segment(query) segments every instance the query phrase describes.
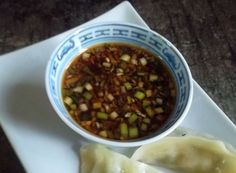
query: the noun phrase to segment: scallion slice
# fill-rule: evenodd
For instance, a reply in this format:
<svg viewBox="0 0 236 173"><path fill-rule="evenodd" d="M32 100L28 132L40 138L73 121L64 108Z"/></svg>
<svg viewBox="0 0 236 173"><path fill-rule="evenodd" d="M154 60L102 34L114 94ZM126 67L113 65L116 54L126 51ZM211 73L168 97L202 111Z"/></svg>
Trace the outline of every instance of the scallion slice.
<svg viewBox="0 0 236 173"><path fill-rule="evenodd" d="M120 130L121 136L126 137L128 137L128 127L126 123L121 123L120 126Z"/></svg>
<svg viewBox="0 0 236 173"><path fill-rule="evenodd" d="M79 105L79 109L83 112L88 110L88 108L86 104L84 103Z"/></svg>
<svg viewBox="0 0 236 173"><path fill-rule="evenodd" d="M102 105L101 102L95 102L92 104L93 108L93 109L97 109L101 108Z"/></svg>
<svg viewBox="0 0 236 173"><path fill-rule="evenodd" d="M89 83L85 83L84 87L89 91L91 91L93 88L91 84Z"/></svg>
<svg viewBox="0 0 236 173"><path fill-rule="evenodd" d="M99 135L102 137L107 138L108 136L107 131L105 130L103 130L99 132Z"/></svg>
<svg viewBox="0 0 236 173"><path fill-rule="evenodd" d="M131 124L135 122L138 118L138 116L134 113L132 114L131 115L128 119L129 124Z"/></svg>
<svg viewBox="0 0 236 173"><path fill-rule="evenodd" d="M158 80L158 76L155 74L150 74L149 76L149 80L152 82Z"/></svg>
<svg viewBox="0 0 236 173"><path fill-rule="evenodd" d="M131 83L127 82L125 82L124 85L127 90L131 90L132 88L132 87Z"/></svg>
<svg viewBox="0 0 236 173"><path fill-rule="evenodd" d="M155 107L155 112L158 113L163 113L164 111L165 110L161 107L157 107L156 109Z"/></svg>
<svg viewBox="0 0 236 173"><path fill-rule="evenodd" d="M145 94L144 93L140 91L136 91L134 95L134 97L135 97L140 100L144 99L145 98Z"/></svg>
<svg viewBox="0 0 236 173"><path fill-rule="evenodd" d="M82 93L83 91L83 87L81 86L77 86L72 90L75 92Z"/></svg>
<svg viewBox="0 0 236 173"><path fill-rule="evenodd" d="M143 123L142 123L140 128L142 131L146 131L147 129L147 124Z"/></svg>
<svg viewBox="0 0 236 173"><path fill-rule="evenodd" d="M68 105L71 105L73 102L72 98L67 96L67 97L64 98L64 102Z"/></svg>
<svg viewBox="0 0 236 173"><path fill-rule="evenodd" d="M108 114L104 112L97 112L97 118L101 119L105 119L103 120L108 119Z"/></svg>
<svg viewBox="0 0 236 173"><path fill-rule="evenodd" d="M110 113L109 117L112 119L114 119L118 117L119 115L116 111L112 111L114 112Z"/></svg>
<svg viewBox="0 0 236 173"><path fill-rule="evenodd" d="M140 58L140 62L143 66L147 65L147 60L143 57L144 58Z"/></svg>
<svg viewBox="0 0 236 173"><path fill-rule="evenodd" d="M146 99L145 100L144 99L142 103L143 107L151 106L149 105L151 105L151 101L150 101Z"/></svg>
<svg viewBox="0 0 236 173"><path fill-rule="evenodd" d="M155 113L151 107L147 107L145 110L150 117L153 117Z"/></svg>
<svg viewBox="0 0 236 173"><path fill-rule="evenodd" d="M138 137L139 134L138 129L137 127L130 127L129 130L129 136L130 138L134 138Z"/></svg>
<svg viewBox="0 0 236 173"><path fill-rule="evenodd" d="M123 54L120 58L122 60L126 62L129 62L131 57L127 54Z"/></svg>
<svg viewBox="0 0 236 173"><path fill-rule="evenodd" d="M152 121L148 118L144 118L143 121L144 122L148 124Z"/></svg>
<svg viewBox="0 0 236 173"><path fill-rule="evenodd" d="M93 96L92 93L85 91L83 94L83 95L86 100L90 100Z"/></svg>

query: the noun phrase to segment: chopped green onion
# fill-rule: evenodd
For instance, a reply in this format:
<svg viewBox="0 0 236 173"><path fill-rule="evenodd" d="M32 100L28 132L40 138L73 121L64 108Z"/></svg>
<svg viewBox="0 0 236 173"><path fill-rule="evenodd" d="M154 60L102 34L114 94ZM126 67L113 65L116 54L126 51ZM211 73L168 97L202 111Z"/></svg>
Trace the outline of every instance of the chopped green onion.
<svg viewBox="0 0 236 173"><path fill-rule="evenodd" d="M116 71L117 74L122 74L123 76L124 70L121 68L117 68Z"/></svg>
<svg viewBox="0 0 236 173"><path fill-rule="evenodd" d="M140 58L140 62L143 66L147 65L147 60L143 57L144 58Z"/></svg>
<svg viewBox="0 0 236 173"><path fill-rule="evenodd" d="M151 97L152 95L152 90L146 90L146 95L147 97Z"/></svg>
<svg viewBox="0 0 236 173"><path fill-rule="evenodd" d="M93 108L93 109L97 109L101 108L102 105L101 102L95 102L92 104Z"/></svg>
<svg viewBox="0 0 236 173"><path fill-rule="evenodd" d="M156 98L156 102L160 105L164 104L163 103L163 99L159 98Z"/></svg>
<svg viewBox="0 0 236 173"><path fill-rule="evenodd" d="M145 73L143 72L138 72L137 75L140 76L145 76Z"/></svg>
<svg viewBox="0 0 236 173"><path fill-rule="evenodd" d="M145 101L144 99L142 103L143 107L151 106L149 105L151 105L151 101L145 99Z"/></svg>
<svg viewBox="0 0 236 173"><path fill-rule="evenodd" d="M89 100L93 97L92 93L86 91L86 92L83 93L83 97L87 100Z"/></svg>
<svg viewBox="0 0 236 173"><path fill-rule="evenodd" d="M93 88L91 84L89 83L85 83L84 87L89 91L91 91Z"/></svg>
<svg viewBox="0 0 236 173"><path fill-rule="evenodd" d="M138 118L138 116L134 113L128 118L128 122L131 124L135 122Z"/></svg>
<svg viewBox="0 0 236 173"><path fill-rule="evenodd" d="M137 59L132 57L131 62L132 64L137 65L138 64Z"/></svg>
<svg viewBox="0 0 236 173"><path fill-rule="evenodd" d="M129 96L127 96L128 105L129 104L133 103L132 102L132 98Z"/></svg>
<svg viewBox="0 0 236 173"><path fill-rule="evenodd" d="M126 123L121 123L120 126L120 130L121 136L126 137L128 137L128 127Z"/></svg>
<svg viewBox="0 0 236 173"><path fill-rule="evenodd" d="M132 86L129 82L125 82L124 85L127 90L131 90L132 88Z"/></svg>
<svg viewBox="0 0 236 173"><path fill-rule="evenodd" d="M106 111L109 112L110 110L110 106L109 105L104 103L103 105Z"/></svg>
<svg viewBox="0 0 236 173"><path fill-rule="evenodd" d="M109 93L107 96L107 98L111 101L115 100L114 99L114 96L113 95Z"/></svg>
<svg viewBox="0 0 236 173"><path fill-rule="evenodd" d="M144 93L140 91L136 91L134 95L134 97L135 97L140 100L144 99L145 98L145 94Z"/></svg>
<svg viewBox="0 0 236 173"><path fill-rule="evenodd" d="M139 80L138 85L140 88L143 88L144 84L144 82L140 81Z"/></svg>
<svg viewBox="0 0 236 173"><path fill-rule="evenodd" d="M124 86L121 86L121 91L122 93L126 93L126 90Z"/></svg>
<svg viewBox="0 0 236 173"><path fill-rule="evenodd" d="M103 130L99 132L99 136L106 138L108 137L107 131Z"/></svg>
<svg viewBox="0 0 236 173"><path fill-rule="evenodd" d="M104 112L97 112L97 118L102 119L108 119L108 114Z"/></svg>
<svg viewBox="0 0 236 173"><path fill-rule="evenodd" d="M84 60L88 60L90 58L90 54L86 52L85 51L82 55L82 59Z"/></svg>
<svg viewBox="0 0 236 173"><path fill-rule="evenodd" d="M114 112L110 113L109 117L112 119L114 119L118 117L119 116L117 112L113 111Z"/></svg>
<svg viewBox="0 0 236 173"><path fill-rule="evenodd" d="M126 62L130 61L130 57L131 58L128 54L124 54L119 58L122 60Z"/></svg>
<svg viewBox="0 0 236 173"><path fill-rule="evenodd" d="M127 118L131 116L131 114L132 113L128 112L123 116Z"/></svg>
<svg viewBox="0 0 236 173"><path fill-rule="evenodd" d="M143 121L144 122L148 124L152 121L148 118L144 118Z"/></svg>
<svg viewBox="0 0 236 173"><path fill-rule="evenodd" d="M73 102L72 98L67 96L67 97L64 98L64 102L68 105L71 105Z"/></svg>
<svg viewBox="0 0 236 173"><path fill-rule="evenodd" d="M147 107L145 110L150 117L154 117L153 116L155 113L152 109L151 107Z"/></svg>
<svg viewBox="0 0 236 173"><path fill-rule="evenodd" d="M158 76L154 74L150 74L149 76L149 80L153 82L154 81L158 80Z"/></svg>
<svg viewBox="0 0 236 173"><path fill-rule="evenodd" d="M147 129L147 124L142 123L140 128L141 128L142 131L146 131Z"/></svg>
<svg viewBox="0 0 236 173"><path fill-rule="evenodd" d="M163 113L164 111L162 107L159 107L154 109L156 113Z"/></svg>
<svg viewBox="0 0 236 173"><path fill-rule="evenodd" d="M72 110L76 110L77 109L77 105L75 104L71 104L70 107Z"/></svg>
<svg viewBox="0 0 236 173"><path fill-rule="evenodd" d="M109 67L107 68L111 67L111 63L107 62L104 62L101 64L105 67Z"/></svg>
<svg viewBox="0 0 236 173"><path fill-rule="evenodd" d="M136 127L130 127L129 130L129 137L132 138L138 137L138 128Z"/></svg>
<svg viewBox="0 0 236 173"><path fill-rule="evenodd" d="M75 92L82 93L83 91L83 87L82 86L78 86L74 88L73 91Z"/></svg>
<svg viewBox="0 0 236 173"><path fill-rule="evenodd" d="M88 109L87 105L84 103L79 105L79 109L83 112L87 111Z"/></svg>

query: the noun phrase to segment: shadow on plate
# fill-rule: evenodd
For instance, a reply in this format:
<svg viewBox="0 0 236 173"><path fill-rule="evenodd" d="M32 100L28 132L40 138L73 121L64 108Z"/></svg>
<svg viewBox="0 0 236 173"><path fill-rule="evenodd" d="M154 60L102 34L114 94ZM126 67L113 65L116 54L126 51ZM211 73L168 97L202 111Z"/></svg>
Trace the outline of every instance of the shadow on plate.
<svg viewBox="0 0 236 173"><path fill-rule="evenodd" d="M87 141L81 136L80 136L64 124L53 109L46 94L46 90L42 84L36 85L38 84L26 83L20 83L17 85L11 87L13 88L9 88L9 93L7 93L7 98L4 100L7 100L6 105L7 110L11 116L12 121L17 124L18 124L20 128L26 128L31 131L34 131L38 133L42 133L44 135L50 136L50 138L60 138L64 140L69 140L77 143L79 141Z"/></svg>

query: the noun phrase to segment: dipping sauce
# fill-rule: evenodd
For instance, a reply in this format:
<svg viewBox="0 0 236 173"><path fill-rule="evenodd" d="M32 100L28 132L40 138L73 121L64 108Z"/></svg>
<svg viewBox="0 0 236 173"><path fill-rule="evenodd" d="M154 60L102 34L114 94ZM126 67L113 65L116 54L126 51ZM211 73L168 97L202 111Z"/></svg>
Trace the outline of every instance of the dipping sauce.
<svg viewBox="0 0 236 173"><path fill-rule="evenodd" d="M108 44L101 44L90 48L81 54L69 65L64 74L62 86L62 93L64 104L69 113L80 126L92 133L99 136L116 140L126 140L138 138L146 136L159 129L169 117L175 107L176 97L176 88L174 80L166 65L158 58L151 53L142 48L127 44L119 43L110 43Z"/></svg>

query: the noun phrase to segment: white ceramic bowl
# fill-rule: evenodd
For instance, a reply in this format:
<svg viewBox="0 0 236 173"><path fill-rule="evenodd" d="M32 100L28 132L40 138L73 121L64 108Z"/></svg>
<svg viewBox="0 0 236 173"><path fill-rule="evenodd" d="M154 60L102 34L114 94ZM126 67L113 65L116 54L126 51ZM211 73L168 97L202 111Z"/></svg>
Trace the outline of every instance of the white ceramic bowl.
<svg viewBox="0 0 236 173"><path fill-rule="evenodd" d="M154 31L130 24L124 23L100 23L82 27L62 41L62 42L55 50L52 54L48 63L46 71L46 88L48 96L53 107L62 120L72 129L84 137L93 141L107 145L123 147L139 146L148 143L153 142L167 135L175 129L183 120L187 114L188 111L191 104L193 92L193 87L191 73L187 64L184 58L178 50L165 38ZM124 141L105 139L98 136L94 135L78 125L71 117L64 106L62 99L61 90L62 78L64 71L76 56L91 46L102 43L108 43L111 42L122 42L140 46L157 55L160 56L163 61L169 68L176 82L177 90L177 97L176 106L172 114L165 124L161 129L146 137L132 140Z"/></svg>

